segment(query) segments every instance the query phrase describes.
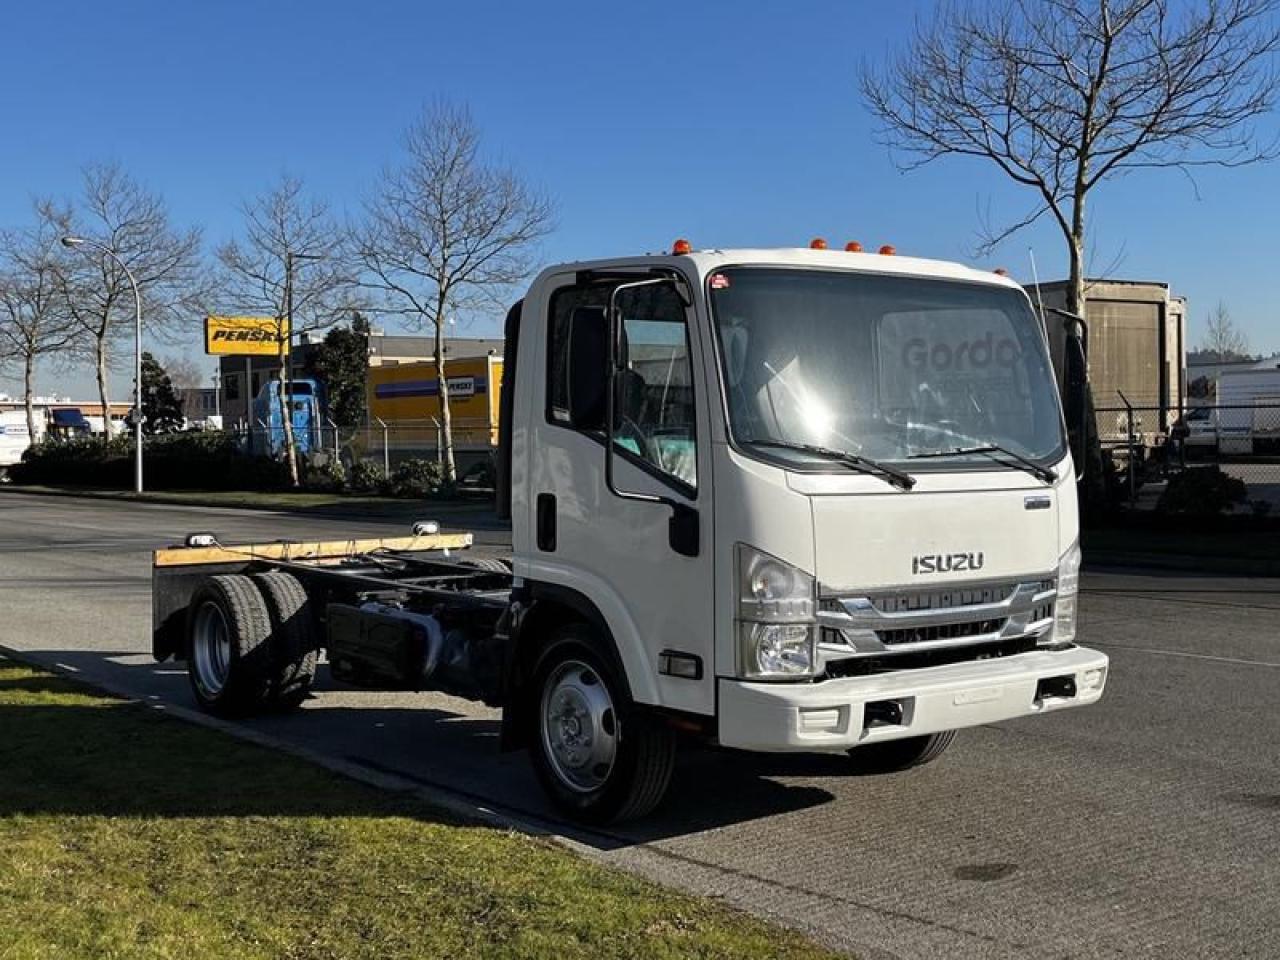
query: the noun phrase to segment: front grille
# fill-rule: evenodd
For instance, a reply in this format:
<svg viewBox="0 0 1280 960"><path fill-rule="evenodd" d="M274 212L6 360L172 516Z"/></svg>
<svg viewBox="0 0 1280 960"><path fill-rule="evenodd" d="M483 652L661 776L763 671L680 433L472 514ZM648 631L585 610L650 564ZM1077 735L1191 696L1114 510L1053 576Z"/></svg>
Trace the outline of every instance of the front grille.
<svg viewBox="0 0 1280 960"><path fill-rule="evenodd" d="M972 651L964 656L975 656L974 648L1029 636L1037 640L1052 624L1057 581L1051 577L1035 577L1013 581L928 588L913 588L879 591L859 597L827 596L819 603L820 641L826 659L866 656L901 656L907 653L959 649Z"/></svg>
<svg viewBox="0 0 1280 960"><path fill-rule="evenodd" d="M894 646L939 640L978 636L995 633L1002 629L1006 622L1004 618L967 622L874 631L880 642L888 646ZM839 644L845 642L842 631L829 627L823 627L821 631L822 643Z"/></svg>
<svg viewBox="0 0 1280 960"><path fill-rule="evenodd" d="M909 644L944 639L978 636L999 631L1006 622L1004 618L960 623L953 623L931 626L875 631L881 642L887 645Z"/></svg>
<svg viewBox="0 0 1280 960"><path fill-rule="evenodd" d="M1015 588L1017 584L1010 583L978 587L980 588L901 592L874 594L869 598L876 609L886 613L899 613L946 608L953 609L1000 602L1007 599Z"/></svg>
<svg viewBox="0 0 1280 960"><path fill-rule="evenodd" d="M872 675L903 670L921 669L977 660L994 659L1028 652L1036 648L1038 640L1030 635L1005 640L940 650L907 650L887 656L854 657L828 661L826 665L826 676L834 678Z"/></svg>

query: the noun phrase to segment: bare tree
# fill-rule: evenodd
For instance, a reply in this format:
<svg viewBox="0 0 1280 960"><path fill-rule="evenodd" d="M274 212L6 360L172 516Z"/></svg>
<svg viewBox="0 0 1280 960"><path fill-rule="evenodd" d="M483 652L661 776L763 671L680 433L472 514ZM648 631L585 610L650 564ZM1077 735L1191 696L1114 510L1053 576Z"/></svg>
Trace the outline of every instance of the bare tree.
<svg viewBox="0 0 1280 960"><path fill-rule="evenodd" d="M160 196L147 190L114 163L87 167L83 174L83 194L79 205L69 212L49 203L41 205L41 214L53 221L62 235L72 234L95 240L112 250L133 272L141 299L144 329L152 335L166 335L185 325L193 325L204 290L200 256L201 236L199 229L176 230L171 224L167 206ZM87 245L67 253L60 259L60 287L67 310L78 331L76 345L94 364L107 439L110 435L108 371L115 360L119 341L134 331L134 294L125 270L112 258Z"/></svg>
<svg viewBox="0 0 1280 960"><path fill-rule="evenodd" d="M216 252L224 273L223 295L235 310L277 318L277 336L282 360L278 381L283 406L287 393L289 344L282 331L289 329L289 337L330 327L361 304L346 233L332 217L328 204L307 194L302 180L286 174L259 196L243 204L244 230L242 237L225 244ZM287 461L293 486L299 485L297 453L291 418L287 413L282 417Z"/></svg>
<svg viewBox="0 0 1280 960"><path fill-rule="evenodd" d="M1187 173L1204 165L1235 167L1272 158L1275 145L1258 145L1250 123L1272 110L1279 83L1272 63L1280 38L1271 16L1277 0L998 0L980 6L964 1L943 6L931 22L920 27L907 50L882 68L863 66L860 85L867 104L881 123L882 142L907 157L901 165L909 170L945 156L981 157L1036 195L1030 212L1000 231L987 231L986 249L1048 214L1061 229L1069 254L1068 310L1082 312L1087 199L1099 183L1137 170L1171 168Z"/></svg>
<svg viewBox="0 0 1280 960"><path fill-rule="evenodd" d="M180 389L195 389L201 387L206 378L199 365L184 354L184 355L161 358L160 362L174 387Z"/></svg>
<svg viewBox="0 0 1280 960"><path fill-rule="evenodd" d="M1208 317L1205 335L1202 343L1201 350L1215 356L1218 362L1248 357L1248 341L1246 336L1235 324L1225 304L1220 300Z"/></svg>
<svg viewBox="0 0 1280 960"><path fill-rule="evenodd" d="M479 153L480 132L466 107L437 102L406 132L402 164L386 171L366 209L367 218L356 243L368 284L386 295L385 311L403 316L412 325L432 328L443 443L440 455L447 481L456 478L448 387L445 368L445 333L448 322L499 302L501 296L534 270L534 245L554 228L552 202L524 182L513 170L484 162Z"/></svg>
<svg viewBox="0 0 1280 960"><path fill-rule="evenodd" d="M56 221L38 215L36 225L28 230L0 234L0 359L22 369L24 402L29 435L34 443L37 434L34 401L35 366L40 359L65 350L75 333L61 295L60 272L58 263L59 237Z"/></svg>

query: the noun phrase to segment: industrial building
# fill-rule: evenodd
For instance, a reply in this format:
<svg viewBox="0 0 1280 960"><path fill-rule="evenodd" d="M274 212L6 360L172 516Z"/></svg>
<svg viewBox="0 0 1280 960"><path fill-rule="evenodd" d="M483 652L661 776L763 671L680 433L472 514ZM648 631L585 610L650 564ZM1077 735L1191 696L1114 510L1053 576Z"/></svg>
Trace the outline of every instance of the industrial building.
<svg viewBox="0 0 1280 960"><path fill-rule="evenodd" d="M280 360L274 356L227 356L220 357L216 381L219 408L224 426L231 427L244 424L253 399L266 381L279 376ZM373 368L431 361L434 355L434 337L390 335L374 330L369 335L369 366ZM502 339L449 337L445 343L445 357L450 360L502 356ZM292 365L298 376L306 367L309 359L319 347L319 340L303 333L292 349Z"/></svg>

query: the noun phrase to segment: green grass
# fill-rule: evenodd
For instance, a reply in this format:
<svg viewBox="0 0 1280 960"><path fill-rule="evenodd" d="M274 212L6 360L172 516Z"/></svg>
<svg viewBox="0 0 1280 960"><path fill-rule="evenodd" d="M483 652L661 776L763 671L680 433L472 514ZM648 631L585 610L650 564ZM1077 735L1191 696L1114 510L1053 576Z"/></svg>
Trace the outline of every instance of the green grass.
<svg viewBox="0 0 1280 960"><path fill-rule="evenodd" d="M685 896L591 863L546 840L452 821L404 796L374 790L306 763L90 690L0 659L0 957L4 960L290 958L395 958L828 957L796 934L769 927L713 901Z"/></svg>

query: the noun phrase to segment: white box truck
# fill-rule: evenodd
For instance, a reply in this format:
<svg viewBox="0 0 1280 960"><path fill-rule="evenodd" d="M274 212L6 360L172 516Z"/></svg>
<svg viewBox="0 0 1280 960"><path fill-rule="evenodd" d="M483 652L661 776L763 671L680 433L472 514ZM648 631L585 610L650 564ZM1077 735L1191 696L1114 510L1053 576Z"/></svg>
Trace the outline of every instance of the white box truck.
<svg viewBox="0 0 1280 960"><path fill-rule="evenodd" d="M21 462L23 453L28 449L33 441L28 425L25 410L0 411L0 480L5 477L9 468ZM41 418L37 419L37 430L43 425ZM41 410L40 418L45 415ZM37 434L36 441L41 438Z"/></svg>
<svg viewBox="0 0 1280 960"><path fill-rule="evenodd" d="M511 559L469 557L470 537L419 524L411 538L224 547L209 533L154 555L154 655L185 659L194 695L210 711L241 714L304 700L322 648L335 677L367 687L445 691L503 707L502 746L529 749L537 776L557 807L574 817L595 822L639 816L659 802L671 776L677 731L745 751L847 751L851 769L895 771L936 758L961 728L1092 704L1103 694L1109 658L1076 643L1079 552L1076 485L1043 329L1021 287L1001 276L923 259L818 249L694 250L681 241L671 254L558 265L543 272L507 317L498 499L513 521Z"/></svg>
<svg viewBox="0 0 1280 960"><path fill-rule="evenodd" d="M1216 428L1219 454L1227 455L1252 455L1280 450L1280 366L1268 368L1257 366L1251 368L1223 371L1217 379Z"/></svg>

